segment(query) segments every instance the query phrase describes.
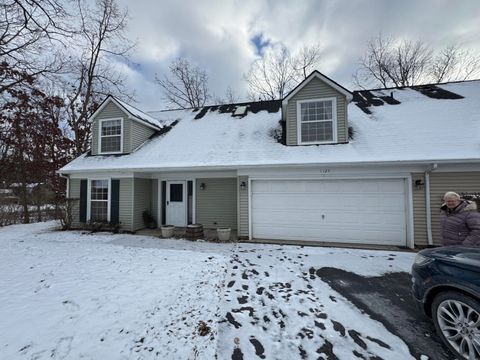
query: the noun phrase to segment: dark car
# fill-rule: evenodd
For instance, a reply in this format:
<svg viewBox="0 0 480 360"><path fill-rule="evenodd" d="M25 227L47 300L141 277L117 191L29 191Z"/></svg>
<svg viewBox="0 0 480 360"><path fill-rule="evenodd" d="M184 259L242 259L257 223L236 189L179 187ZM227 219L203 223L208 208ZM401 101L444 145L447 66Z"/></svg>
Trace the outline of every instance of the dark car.
<svg viewBox="0 0 480 360"><path fill-rule="evenodd" d="M480 359L480 248L457 246L427 249L418 252L412 267L412 294L418 306L423 313L432 318L437 332L452 352L461 359Z"/></svg>

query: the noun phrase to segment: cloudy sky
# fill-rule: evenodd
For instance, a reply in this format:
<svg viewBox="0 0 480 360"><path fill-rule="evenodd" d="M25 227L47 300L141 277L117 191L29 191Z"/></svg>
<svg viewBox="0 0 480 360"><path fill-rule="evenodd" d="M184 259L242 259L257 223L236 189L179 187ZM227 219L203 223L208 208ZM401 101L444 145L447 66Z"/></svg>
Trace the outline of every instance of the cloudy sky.
<svg viewBox="0 0 480 360"><path fill-rule="evenodd" d="M121 4L128 8L130 18L128 36L138 43L132 57L133 64L127 68L128 86L136 91L137 106L145 110L158 110L166 107L160 87L154 83L155 74L167 73L169 62L182 55L207 71L211 90L216 96L223 97L228 86L232 87L240 100L246 100L247 86L242 77L259 54L258 40L265 45L281 43L293 52L304 45L319 44L322 52L320 65L318 70L350 89L354 89L352 78L358 59L364 51L367 40L381 33L401 39L420 39L434 48L440 48L450 44L456 44L476 51L480 51L480 0L406 0L398 1L376 0L300 0L294 1L272 0L161 0L120 0Z"/></svg>

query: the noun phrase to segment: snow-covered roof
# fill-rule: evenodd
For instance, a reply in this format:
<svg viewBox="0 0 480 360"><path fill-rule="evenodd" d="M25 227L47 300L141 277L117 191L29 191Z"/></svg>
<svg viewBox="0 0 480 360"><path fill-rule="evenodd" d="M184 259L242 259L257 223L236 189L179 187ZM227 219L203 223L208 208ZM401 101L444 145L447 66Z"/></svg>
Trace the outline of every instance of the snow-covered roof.
<svg viewBox="0 0 480 360"><path fill-rule="evenodd" d="M85 154L63 167L60 172L95 170L130 170L204 168L307 164L328 164L412 161L410 162L480 160L480 80L438 85L435 89L421 88L407 88L357 92L348 107L349 126L353 129L353 138L347 144L298 146L286 146L277 139L281 129L281 101L272 101L262 107L261 103L241 104L198 109L161 112L155 114L158 119L165 122L180 121L169 131L151 139L133 153L122 156L89 156ZM234 116L237 107L247 105L247 110L244 116ZM438 96L442 89L459 96Z"/></svg>
<svg viewBox="0 0 480 360"><path fill-rule="evenodd" d="M101 110L110 102L114 102L118 106L128 113L129 116L138 121L142 122L146 125L154 128L157 130L159 130L166 125L169 125L163 122L155 117L148 114L121 100L109 95L102 103L91 117L90 115L90 121L92 121Z"/></svg>

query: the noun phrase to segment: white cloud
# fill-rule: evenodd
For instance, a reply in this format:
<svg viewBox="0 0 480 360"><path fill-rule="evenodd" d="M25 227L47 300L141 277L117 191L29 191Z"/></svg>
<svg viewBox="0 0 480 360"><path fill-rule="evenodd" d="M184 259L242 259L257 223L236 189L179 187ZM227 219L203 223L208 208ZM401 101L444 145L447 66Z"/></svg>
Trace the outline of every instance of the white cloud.
<svg viewBox="0 0 480 360"><path fill-rule="evenodd" d="M297 2L282 0L180 1L176 0L158 1L139 0L135 2L121 0L122 4L130 8L129 37L137 40L138 46L134 53L133 61L141 65L128 73L128 83L136 90L139 106L148 109L164 108L159 87L154 84L154 76L168 71L169 62L179 56L184 56L208 71L212 92L221 97L229 85L244 99L247 87L242 78L255 56L255 47L250 40L259 33L272 42L282 42L293 52L305 44L320 44L322 51L321 71L346 87L352 87L351 77L355 70L357 59L361 56L367 40L380 32L401 38L421 39L437 48L453 43L480 50L479 38L480 26L478 19L480 4L477 0L463 1L452 6L451 1L443 0L407 0L400 2L377 0L349 0L327 1L308 0Z"/></svg>

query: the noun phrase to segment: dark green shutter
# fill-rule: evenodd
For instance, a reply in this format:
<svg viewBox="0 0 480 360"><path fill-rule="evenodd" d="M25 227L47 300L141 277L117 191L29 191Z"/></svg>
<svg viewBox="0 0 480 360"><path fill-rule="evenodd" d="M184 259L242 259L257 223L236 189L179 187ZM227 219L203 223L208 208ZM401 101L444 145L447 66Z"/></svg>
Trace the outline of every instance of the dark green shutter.
<svg viewBox="0 0 480 360"><path fill-rule="evenodd" d="M88 180L84 179L83 178L80 182L80 222L86 222L87 214L87 196Z"/></svg>
<svg viewBox="0 0 480 360"><path fill-rule="evenodd" d="M162 197L161 212L162 214L161 225L166 224L166 181L162 181L161 184L161 199Z"/></svg>
<svg viewBox="0 0 480 360"><path fill-rule="evenodd" d="M111 180L111 200L110 219L111 223L116 224L120 223L119 222L119 198L120 180L116 179L118 180Z"/></svg>

